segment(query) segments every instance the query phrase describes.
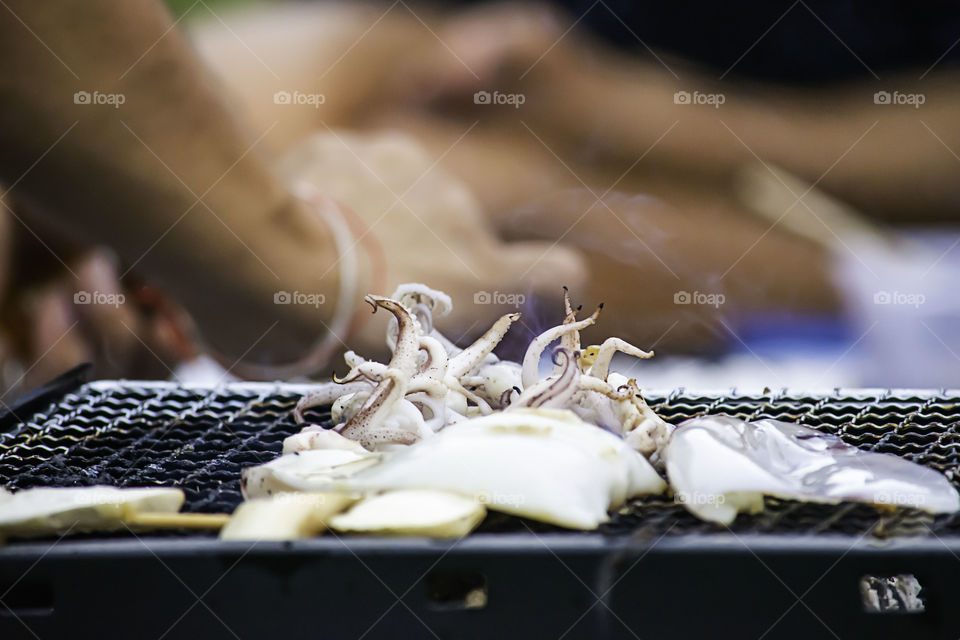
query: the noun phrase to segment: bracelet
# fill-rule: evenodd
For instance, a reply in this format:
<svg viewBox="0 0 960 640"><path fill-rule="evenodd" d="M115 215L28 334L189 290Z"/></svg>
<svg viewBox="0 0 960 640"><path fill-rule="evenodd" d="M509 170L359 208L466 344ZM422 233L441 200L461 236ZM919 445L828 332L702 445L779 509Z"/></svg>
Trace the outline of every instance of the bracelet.
<svg viewBox="0 0 960 640"><path fill-rule="evenodd" d="M346 343L354 316L353 311L358 292L359 272L358 258L354 249L357 243L340 206L309 183L300 182L295 185L294 191L303 200L312 205L331 230L338 257L336 263L339 267L340 278L336 307L326 335L315 343L306 356L295 364L300 368L307 368L301 375L309 371L318 369L328 362L340 345L347 347Z"/></svg>
<svg viewBox="0 0 960 640"><path fill-rule="evenodd" d="M324 325L328 332L312 346L306 355L290 363L279 365L253 364L238 362L228 365L225 357L203 341L192 322L186 319L183 325L183 335L193 336L193 343L223 365L229 367L228 372L235 371L243 379L286 379L303 376L321 370L340 346L347 348L346 340L365 325L371 314L361 306L356 304L359 279L359 266L355 248L357 244L363 245L370 262L371 272L370 292L386 295L387 267L385 252L365 221L348 207L336 202L308 183L302 182L294 186L294 195L312 206L331 231L338 256L335 264L340 265L340 279L337 303L330 326Z"/></svg>
<svg viewBox="0 0 960 640"><path fill-rule="evenodd" d="M287 379L305 375L322 369L341 346L347 348L346 341L355 323L354 305L356 300L359 277L359 263L354 249L360 240L355 240L345 214L338 204L308 183L301 182L294 185L294 194L303 201L311 205L331 231L338 256L334 264L339 266L340 279L336 305L330 325L324 325L327 333L313 345L304 356L291 363L277 365L236 363L233 368L244 378L275 379Z"/></svg>
<svg viewBox="0 0 960 640"><path fill-rule="evenodd" d="M385 251L365 221L346 205L340 204L340 211L345 214L345 218L358 242L363 245L369 259L371 281L368 285L368 293L380 295L389 295L386 290L387 282L387 265ZM355 313L348 329L348 335L356 335L367 323L373 314L366 312L366 307L362 307Z"/></svg>

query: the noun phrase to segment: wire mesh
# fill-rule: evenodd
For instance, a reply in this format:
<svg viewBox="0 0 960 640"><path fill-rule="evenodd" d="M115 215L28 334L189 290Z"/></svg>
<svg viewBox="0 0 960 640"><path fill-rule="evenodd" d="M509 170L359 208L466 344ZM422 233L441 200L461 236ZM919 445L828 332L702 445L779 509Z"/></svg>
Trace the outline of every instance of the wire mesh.
<svg viewBox="0 0 960 640"><path fill-rule="evenodd" d="M292 385L231 384L214 389L189 388L170 383L104 381L88 384L0 436L0 485L12 488L106 484L121 486L179 486L186 493L185 511L230 512L241 500L240 475L242 468L271 460L279 454L285 437L299 430L291 413L304 388ZM956 485L960 451L960 392L937 391L841 390L825 394L803 394L785 390L760 393L696 393L680 389L666 394L648 393L648 402L665 420L674 423L705 414L725 414L745 419L774 418L803 424L837 436L863 449L896 454L942 472ZM861 504L815 505L768 498L765 511L755 516L741 515L732 527L734 532L783 533L839 533L849 535L939 535L960 533L960 516L933 516L910 509L880 510ZM633 500L601 529L608 535L635 534L641 531L651 535L709 532L723 529L696 519L666 497ZM519 521L493 518L484 530L526 530ZM312 422L329 422L329 412L321 408L308 414Z"/></svg>

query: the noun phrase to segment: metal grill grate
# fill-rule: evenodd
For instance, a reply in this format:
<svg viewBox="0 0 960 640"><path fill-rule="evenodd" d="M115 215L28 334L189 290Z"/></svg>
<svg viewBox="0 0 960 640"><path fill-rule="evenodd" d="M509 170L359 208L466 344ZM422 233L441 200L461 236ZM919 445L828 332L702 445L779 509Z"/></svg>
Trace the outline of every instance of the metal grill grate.
<svg viewBox="0 0 960 640"><path fill-rule="evenodd" d="M271 460L279 453L284 437L299 430L290 413L305 387L293 385L233 384L216 389L186 388L171 383L102 381L86 385L0 436L0 485L12 488L105 484L124 486L168 485L181 487L187 495L185 511L230 512L240 501L239 474L244 467ZM648 393L649 404L663 417L673 423L704 414L725 414L747 419L766 417L796 422L837 435L860 448L899 455L942 472L956 485L960 453L960 392L857 390L818 394L777 393L747 394L734 392L701 394L680 390L666 394ZM734 532L783 533L840 533L850 535L923 535L960 533L960 516L933 517L911 509L882 512L863 505L813 505L770 499L766 511L754 517L740 516L733 527ZM716 526L701 522L665 498L634 501L603 528L610 535L643 532L653 535L718 531ZM487 531L524 530L517 521L494 517L487 525ZM325 421L329 415L322 411L312 414L313 421Z"/></svg>

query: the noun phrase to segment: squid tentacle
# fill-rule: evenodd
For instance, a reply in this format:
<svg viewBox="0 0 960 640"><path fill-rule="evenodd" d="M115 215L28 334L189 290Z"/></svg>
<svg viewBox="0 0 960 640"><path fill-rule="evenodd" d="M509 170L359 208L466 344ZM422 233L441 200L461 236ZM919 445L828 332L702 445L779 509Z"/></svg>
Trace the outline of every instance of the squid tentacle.
<svg viewBox="0 0 960 640"><path fill-rule="evenodd" d="M523 361L521 378L524 388L530 387L537 383L538 379L539 362L544 349L552 342L571 332L577 332L594 324L603 306L602 302L590 317L583 320L557 326L542 333L533 340L527 349Z"/></svg>
<svg viewBox="0 0 960 640"><path fill-rule="evenodd" d="M326 383L313 388L301 397L293 411L295 421L300 425L305 421L304 412L310 408L317 406L330 405L341 396L360 391L370 391L371 385L367 382L360 381L343 384L333 383Z"/></svg>
<svg viewBox="0 0 960 640"><path fill-rule="evenodd" d="M554 364L562 368L560 375L549 377L529 387L512 403L510 407L524 407L565 408L573 398L580 387L581 373L577 364L579 353L569 351L561 346L554 351L553 358Z"/></svg>
<svg viewBox="0 0 960 640"><path fill-rule="evenodd" d="M393 412L396 406L405 396L410 378L415 374L421 341L419 324L402 304L381 296L367 295L364 300L372 306L374 314L379 307L388 310L398 322L398 334L392 358L379 383L360 409L341 429L341 433L346 437L360 441L363 446L369 448L380 442L399 442L408 443L416 440L417 434L399 429L383 429L383 425ZM378 429L391 431L389 436L385 433L377 433Z"/></svg>
<svg viewBox="0 0 960 640"><path fill-rule="evenodd" d="M450 359L447 371L448 375L458 379L467 374L478 366L500 342L513 323L521 317L520 312L502 315L478 340L455 356Z"/></svg>
<svg viewBox="0 0 960 640"><path fill-rule="evenodd" d="M576 320L576 316L582 308L582 304L575 309L573 309L570 301L569 290L565 285L563 291L565 317L562 324L565 325L573 324ZM568 333L561 337L561 342L560 346L568 349L571 353L575 351L579 351L581 347L579 332L574 332ZM554 373L559 373L559 368L555 366Z"/></svg>
<svg viewBox="0 0 960 640"><path fill-rule="evenodd" d="M597 352L594 362L589 371L590 375L598 378L602 380L606 380L609 372L609 367L613 357L616 352L620 352L634 357L646 359L653 357L654 351L645 351L619 338L611 337L605 340L600 346Z"/></svg>
<svg viewBox="0 0 960 640"><path fill-rule="evenodd" d="M343 378L339 378L334 374L333 381L338 384L344 384L353 382L364 379L374 382L379 382L388 366L379 363L370 361L366 361L353 367Z"/></svg>

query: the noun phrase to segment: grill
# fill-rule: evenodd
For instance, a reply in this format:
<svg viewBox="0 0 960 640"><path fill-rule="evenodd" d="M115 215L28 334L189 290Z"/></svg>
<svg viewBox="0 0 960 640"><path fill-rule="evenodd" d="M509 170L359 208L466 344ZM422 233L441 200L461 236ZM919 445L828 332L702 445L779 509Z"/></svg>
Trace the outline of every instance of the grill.
<svg viewBox="0 0 960 640"><path fill-rule="evenodd" d="M511 629L536 636L651 635L708 632L724 619L740 632L771 637L844 637L841 630L917 633L954 638L960 634L960 619L949 604L953 575L960 574L960 518L905 510L883 512L861 504L813 505L770 499L763 514L739 517L731 528L703 523L663 497L632 501L597 533L570 532L507 516L490 516L479 532L460 542L328 537L293 543L221 543L207 535L178 532L148 537L100 536L11 544L0 555L0 634L10 638L41 628L54 634L99 623L83 607L103 607L69 584L81 571L118 607L137 637L158 636L170 625L168 637L256 635L262 620L250 614L251 598L259 611L274 611L268 633L305 634L304 614L349 635L394 636L400 628L424 637L481 637L510 620ZM14 488L73 485L178 486L186 492L186 512L230 512L240 501L240 470L276 457L285 437L298 430L291 413L304 388L295 385L238 383L212 389L186 387L171 383L99 381L68 393L0 435L0 484ZM650 405L670 423L709 413L793 421L831 433L863 449L895 454L936 469L957 484L960 461L960 392L864 390L809 394L786 391L698 393L682 390L647 394ZM136 605L132 576L149 577L149 594L165 583L176 596L153 596L153 610ZM913 593L916 582L922 604L898 609L893 594ZM213 584L223 605L218 610L200 595ZM330 619L316 611L321 593L326 594ZM375 605L380 599L389 611L379 622ZM327 411L314 411L312 421L329 422ZM823 589L837 579L847 580L836 592ZM531 617L529 627L515 618L518 610ZM541 608L550 621L532 619ZM845 606L842 617L827 612Z"/></svg>

